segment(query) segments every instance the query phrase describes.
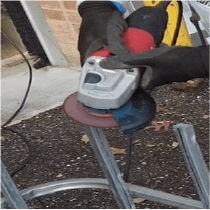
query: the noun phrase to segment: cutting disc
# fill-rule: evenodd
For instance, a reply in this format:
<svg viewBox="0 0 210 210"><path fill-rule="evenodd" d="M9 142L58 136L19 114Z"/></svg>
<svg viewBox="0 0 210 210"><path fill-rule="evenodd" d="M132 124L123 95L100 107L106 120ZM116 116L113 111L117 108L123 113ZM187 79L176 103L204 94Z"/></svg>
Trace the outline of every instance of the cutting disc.
<svg viewBox="0 0 210 210"><path fill-rule="evenodd" d="M67 115L69 117L76 121L80 122L82 124L89 126L95 127L108 128L115 127L119 126L115 119L114 118L112 113L102 114L104 115L99 114L91 113L84 105L77 101L77 93L74 94L69 96L65 101L63 107L64 111Z"/></svg>

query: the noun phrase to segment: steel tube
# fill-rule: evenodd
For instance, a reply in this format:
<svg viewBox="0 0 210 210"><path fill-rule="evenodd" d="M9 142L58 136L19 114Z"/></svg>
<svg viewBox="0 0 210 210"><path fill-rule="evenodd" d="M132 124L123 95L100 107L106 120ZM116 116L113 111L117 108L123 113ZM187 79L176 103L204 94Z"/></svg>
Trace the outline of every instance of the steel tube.
<svg viewBox="0 0 210 210"><path fill-rule="evenodd" d="M208 170L201 151L196 139L195 133L192 125L182 124L178 124L174 126L173 127L175 132L178 140L179 141L179 145L181 150L190 174L192 178L200 198L203 204L203 207L209 209L209 179Z"/></svg>
<svg viewBox="0 0 210 210"><path fill-rule="evenodd" d="M5 197L5 204L7 200L7 203L11 209L28 209L28 208L20 192L17 188L10 176L5 167L2 161L1 162L1 186L2 192Z"/></svg>
<svg viewBox="0 0 210 210"><path fill-rule="evenodd" d="M38 197L54 193L61 191L76 189L84 188L101 189L106 189L110 190L109 184L107 180L106 179L96 178L80 178L78 179L70 179L47 183L28 188L20 191L21 194L26 201ZM132 195L136 197L140 197L147 200L160 203L169 205L180 208L189 209L198 209L202 208L202 203L199 201L167 193L142 187L136 185L128 184L128 186ZM3 197L1 201L2 208L6 205L6 201Z"/></svg>
<svg viewBox="0 0 210 210"><path fill-rule="evenodd" d="M90 139L90 142L94 152L103 172L109 183L110 189L111 189L118 204L121 209L131 209L135 208L132 198L126 183L122 180L121 174L114 157L112 153L111 152L110 147L106 138L102 130L103 129L87 126L85 126L85 130Z"/></svg>

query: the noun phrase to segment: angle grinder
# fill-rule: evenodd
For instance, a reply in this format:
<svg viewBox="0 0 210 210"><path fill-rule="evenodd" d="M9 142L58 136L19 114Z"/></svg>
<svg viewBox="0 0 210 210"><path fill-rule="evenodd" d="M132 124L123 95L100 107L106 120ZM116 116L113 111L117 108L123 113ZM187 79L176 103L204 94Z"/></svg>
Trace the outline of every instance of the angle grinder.
<svg viewBox="0 0 210 210"><path fill-rule="evenodd" d="M88 58L83 66L77 97L78 101L88 107L98 109L117 109L126 103L131 97L139 85L140 77L140 71L138 68L114 70L106 69L99 66L101 60L110 56L110 52L106 49L102 49ZM146 7L140 8L131 14L126 20L129 28L125 32L123 37L126 45L132 53L147 51L159 46L163 38L165 29L167 24L168 17L166 9L170 2L171 1L164 1L155 7Z"/></svg>

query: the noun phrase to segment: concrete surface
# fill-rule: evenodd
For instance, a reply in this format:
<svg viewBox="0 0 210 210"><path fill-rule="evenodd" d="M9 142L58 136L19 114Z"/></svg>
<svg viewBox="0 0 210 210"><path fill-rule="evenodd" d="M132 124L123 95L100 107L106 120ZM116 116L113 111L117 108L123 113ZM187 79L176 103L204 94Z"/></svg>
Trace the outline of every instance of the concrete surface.
<svg viewBox="0 0 210 210"><path fill-rule="evenodd" d="M11 124L15 124L19 122L24 119L28 119L37 114L56 107L61 105L68 96L77 91L80 73L80 69L73 68L59 67L46 67L38 70L33 69L33 76L31 88L27 99L25 105L22 110L18 115L12 122ZM27 64L23 62L22 64L20 60L15 62L8 62L6 63L2 62L1 77L2 75L1 84L1 120L2 124L8 120L12 115L19 107L22 101L26 91L29 79L29 72Z"/></svg>

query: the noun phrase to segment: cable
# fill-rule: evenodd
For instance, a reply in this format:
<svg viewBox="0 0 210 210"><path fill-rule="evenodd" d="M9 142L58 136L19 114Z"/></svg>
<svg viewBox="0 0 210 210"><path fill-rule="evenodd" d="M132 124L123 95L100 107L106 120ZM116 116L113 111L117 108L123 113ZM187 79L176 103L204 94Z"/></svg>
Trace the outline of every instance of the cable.
<svg viewBox="0 0 210 210"><path fill-rule="evenodd" d="M32 80L32 70L31 66L29 62L25 56L22 52L12 40L2 31L1 32L6 39L15 47L22 56L26 62L29 68L29 73L30 73L28 86L24 97L22 102L20 106L16 112L9 118L10 119L6 121L1 127L2 128L8 125L17 115L23 107L28 96L29 91L31 86Z"/></svg>
<svg viewBox="0 0 210 210"><path fill-rule="evenodd" d="M127 150L126 161L125 170L123 176L124 181L127 182L128 182L129 178L129 173L131 162L132 145L132 138L130 134L128 137Z"/></svg>
<svg viewBox="0 0 210 210"><path fill-rule="evenodd" d="M24 136L20 133L12 129L5 127L2 128L5 130L7 130L12 132L15 133L21 137L27 146L29 151L28 154L29 154L25 161L24 162L21 167L20 167L14 171L10 173L11 178L12 177L17 173L24 168L31 158L32 154L31 151L31 147L29 143Z"/></svg>
<svg viewBox="0 0 210 210"><path fill-rule="evenodd" d="M23 107L27 98L31 86L32 80L32 70L31 66L29 62L25 56L22 52L12 40L2 31L1 32L6 39L13 45L22 56L26 62L29 68L30 75L29 77L29 81L27 89L25 95L21 104L17 111L0 127L4 130L7 130L12 132L15 133L20 136L27 146L28 148L28 156L24 162L21 167L20 167L14 171L10 173L10 176L13 177L13 176L24 168L25 168L28 163L30 160L32 156L31 147L29 143L25 137L20 133L10 128L5 127L18 115L18 114ZM44 210L46 207L42 201L41 198L36 198L42 206Z"/></svg>
<svg viewBox="0 0 210 210"><path fill-rule="evenodd" d="M28 148L29 154L28 156L20 168L19 168L10 174L11 178L13 176L25 167L28 162L30 161L31 157L31 147L29 143L25 137L20 133L12 129L6 127L7 125L11 123L11 122L18 114L23 107L27 98L31 85L32 81L32 69L30 64L25 56L22 52L12 40L2 31L1 30L2 35L13 45L22 56L26 62L29 68L29 71L30 73L28 86L24 97L22 102L20 106L14 114L1 126L2 129L10 131L14 133L15 133L21 137L26 144Z"/></svg>
<svg viewBox="0 0 210 210"><path fill-rule="evenodd" d="M18 114L23 107L28 96L30 89L32 81L32 68L28 60L22 52L14 42L2 31L1 32L3 35L15 48L22 56L26 62L29 68L29 80L27 89L25 95L21 104L17 111L0 127L4 130L7 130L12 132L15 133L21 137L27 146L28 148L28 156L22 165L22 166L17 169L11 173L10 174L11 178L12 177L17 173L23 169L27 165L30 160L32 156L32 150L30 145L26 138L20 133L10 128L5 127L18 115ZM40 197L36 198L36 200L42 205L43 209L46 209L46 207L44 203L43 202Z"/></svg>
<svg viewBox="0 0 210 210"><path fill-rule="evenodd" d="M123 176L124 181L127 182L129 181L129 173L131 162L132 145L132 139L130 134L128 137L127 151L126 162L125 170ZM172 41L171 45L175 45L177 41L180 29L182 19L182 15L183 9L181 1L177 1L179 7L179 11L177 23L176 27ZM168 2L164 3L167 5L170 3Z"/></svg>
<svg viewBox="0 0 210 210"><path fill-rule="evenodd" d="M192 14L192 17L190 17L190 21L193 23L196 28L196 29L198 32L199 37L203 46L207 46L207 45L204 38L203 34L198 23L199 20L200 22L200 17L193 7L189 4Z"/></svg>

